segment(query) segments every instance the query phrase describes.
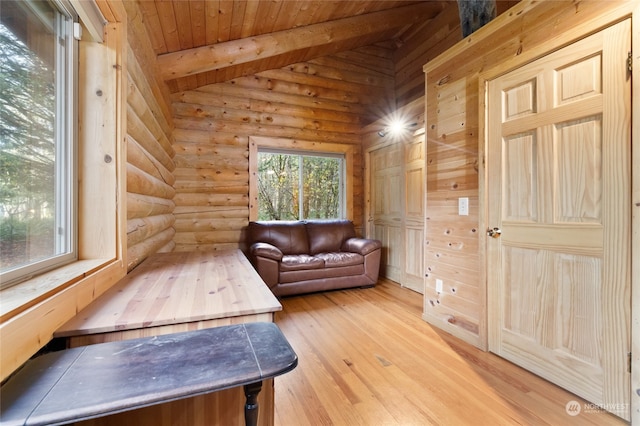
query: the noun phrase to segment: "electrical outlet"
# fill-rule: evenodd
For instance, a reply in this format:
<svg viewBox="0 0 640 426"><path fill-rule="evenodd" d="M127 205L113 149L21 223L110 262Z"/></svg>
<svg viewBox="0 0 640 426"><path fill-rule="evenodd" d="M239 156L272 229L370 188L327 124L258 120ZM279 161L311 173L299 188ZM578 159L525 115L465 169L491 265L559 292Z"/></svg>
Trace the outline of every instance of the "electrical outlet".
<svg viewBox="0 0 640 426"><path fill-rule="evenodd" d="M436 279L436 292L438 293L442 293L443 291L443 281L440 279Z"/></svg>
<svg viewBox="0 0 640 426"><path fill-rule="evenodd" d="M458 205L459 210L458 214L461 215L468 216L469 214L469 200L467 197L463 197L458 199L459 204Z"/></svg>

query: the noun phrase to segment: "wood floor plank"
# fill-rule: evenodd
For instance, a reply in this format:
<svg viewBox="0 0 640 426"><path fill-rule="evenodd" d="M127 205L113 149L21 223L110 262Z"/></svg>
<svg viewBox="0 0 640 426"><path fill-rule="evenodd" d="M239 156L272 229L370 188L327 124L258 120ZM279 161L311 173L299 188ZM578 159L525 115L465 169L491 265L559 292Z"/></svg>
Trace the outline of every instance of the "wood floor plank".
<svg viewBox="0 0 640 426"><path fill-rule="evenodd" d="M330 425L621 425L627 424L615 416L596 409L580 398L490 353L484 352L422 321L422 296L387 280L381 280L374 288L337 291L282 298L283 311L276 313L276 321L299 356L298 368L275 380L275 426ZM577 416L567 415L566 404L576 400L584 410Z"/></svg>

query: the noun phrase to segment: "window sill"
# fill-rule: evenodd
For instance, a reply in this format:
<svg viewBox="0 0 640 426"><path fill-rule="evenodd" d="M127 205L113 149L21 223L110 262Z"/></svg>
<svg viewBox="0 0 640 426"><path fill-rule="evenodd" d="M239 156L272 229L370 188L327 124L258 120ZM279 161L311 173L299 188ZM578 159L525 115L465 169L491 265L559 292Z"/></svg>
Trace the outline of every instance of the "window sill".
<svg viewBox="0 0 640 426"><path fill-rule="evenodd" d="M51 296L63 290L98 270L113 259L91 259L89 260L80 260L48 272L0 291L0 323L3 323L13 317Z"/></svg>

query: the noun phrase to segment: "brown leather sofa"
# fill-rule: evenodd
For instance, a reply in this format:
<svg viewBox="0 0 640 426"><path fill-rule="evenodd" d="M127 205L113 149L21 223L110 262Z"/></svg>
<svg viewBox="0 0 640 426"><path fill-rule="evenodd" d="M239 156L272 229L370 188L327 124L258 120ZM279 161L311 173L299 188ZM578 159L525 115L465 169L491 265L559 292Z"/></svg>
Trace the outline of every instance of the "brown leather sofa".
<svg viewBox="0 0 640 426"><path fill-rule="evenodd" d="M309 220L305 221L266 221L250 222L248 231L249 241L249 256L258 273L276 296L282 296L346 288L374 286L377 281L380 267L381 242L377 240L357 238L353 223L347 220Z"/></svg>

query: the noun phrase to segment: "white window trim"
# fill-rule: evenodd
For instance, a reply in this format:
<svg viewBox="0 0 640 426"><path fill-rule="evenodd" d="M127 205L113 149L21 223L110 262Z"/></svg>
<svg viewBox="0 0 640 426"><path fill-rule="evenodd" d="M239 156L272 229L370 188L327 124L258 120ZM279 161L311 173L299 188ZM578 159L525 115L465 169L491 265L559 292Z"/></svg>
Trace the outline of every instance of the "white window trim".
<svg viewBox="0 0 640 426"><path fill-rule="evenodd" d="M86 28L89 35L86 40L101 43L103 42L103 29L107 21L97 5L95 1L79 0L68 0L71 5L78 15L85 29Z"/></svg>
<svg viewBox="0 0 640 426"><path fill-rule="evenodd" d="M78 115L77 102L78 60L79 54L78 43L74 36L74 26L79 17L66 1L49 0L52 7L58 11L53 24L53 28L49 28L55 37L59 37L64 43L56 43L55 66L55 83L56 87L55 112L55 180L56 184L55 231L57 235L61 229L63 237L55 236L55 254L45 259L36 261L2 272L2 282L0 288L4 289L43 273L63 266L77 259L77 166L77 132ZM24 6L39 16L39 11L30 4L25 2ZM42 23L48 26L44 19Z"/></svg>
<svg viewBox="0 0 640 426"><path fill-rule="evenodd" d="M79 256L78 223L79 208L77 183L79 179L78 152L79 95L78 86L80 69L79 64L79 40L76 36L76 28L79 21L87 31L83 41L103 43L104 26L107 22L94 0L49 0L60 13L69 19L64 28L66 39L65 56L56 55L56 70L65 70L56 74L56 85L62 85L65 96L57 96L55 108L59 111L64 110L64 121L57 115L56 139L69 141L64 144L56 143L56 181L61 183L64 189L56 204L56 229L63 228L67 230L69 236L62 242L56 238L56 250L64 249L65 253L22 267L3 273L3 283L0 283L0 289L5 290L22 282L30 281L52 282L47 278L38 279L39 275L58 270L66 265L78 260ZM47 294L52 290L50 284L42 286L38 293ZM4 316L6 312L7 303L3 303L0 312ZM72 265L67 270L76 270L76 266ZM2 291L6 301L6 292ZM56 26L61 25L57 21ZM90 270L95 268L91 265Z"/></svg>

